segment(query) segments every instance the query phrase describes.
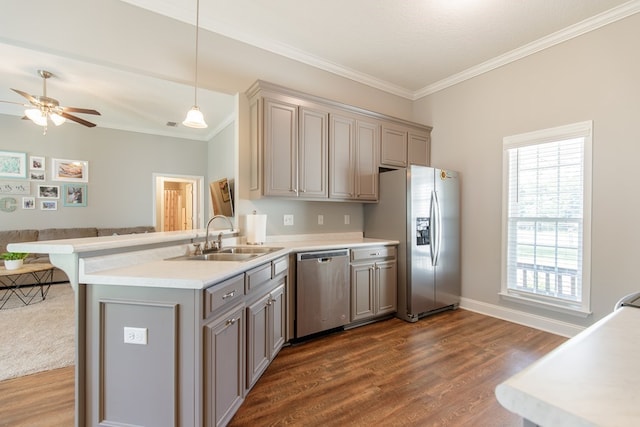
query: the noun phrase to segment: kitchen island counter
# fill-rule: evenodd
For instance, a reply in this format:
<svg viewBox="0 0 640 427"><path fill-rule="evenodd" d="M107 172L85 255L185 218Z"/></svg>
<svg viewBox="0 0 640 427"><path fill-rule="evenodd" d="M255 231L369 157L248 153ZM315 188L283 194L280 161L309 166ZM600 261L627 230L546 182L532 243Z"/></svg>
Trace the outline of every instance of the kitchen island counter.
<svg viewBox="0 0 640 427"><path fill-rule="evenodd" d="M344 248L396 245L396 241L363 238L362 233L285 236L269 240L264 246L278 249L243 262L186 260L184 256L195 252L194 244L201 243L205 234L201 229L188 232L158 233L136 236L121 236L10 244L8 250L35 253L48 253L52 263L66 272L75 292L76 336L76 426L123 425L183 426L226 425L248 391L288 338L293 336L293 318L290 314L293 299L291 260L296 252ZM223 247L246 246L233 232L226 232L223 239Z"/></svg>
<svg viewBox="0 0 640 427"><path fill-rule="evenodd" d="M617 310L563 344L524 370L496 387L496 395L499 402L507 409L523 417L526 425L553 426L622 426L637 425L640 418L640 377L634 374L637 364L637 355L640 350L640 335L637 331L640 324L640 308L624 307Z"/></svg>
<svg viewBox="0 0 640 427"><path fill-rule="evenodd" d="M359 232L340 234L280 236L272 238L263 246L281 248L280 250L256 257L247 261L211 261L171 260L193 251L190 241L204 238L205 233L201 229L188 232L150 233L142 235L118 236L38 242L12 243L8 248L13 251L35 253L49 253L52 263L65 271L73 285L77 283L109 285L125 285L189 289L202 289L256 266L290 253L338 248L350 248L380 245L395 245L398 241L365 238ZM223 246L235 246L232 242ZM72 278L77 274L77 280Z"/></svg>

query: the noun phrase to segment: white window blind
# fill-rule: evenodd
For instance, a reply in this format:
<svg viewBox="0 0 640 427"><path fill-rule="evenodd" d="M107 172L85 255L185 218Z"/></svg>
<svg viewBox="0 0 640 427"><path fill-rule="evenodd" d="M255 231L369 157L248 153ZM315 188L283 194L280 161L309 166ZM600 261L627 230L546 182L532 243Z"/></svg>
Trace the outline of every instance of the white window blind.
<svg viewBox="0 0 640 427"><path fill-rule="evenodd" d="M560 308L589 312L589 268L591 165L591 121L504 138L504 162L505 188L503 196L503 277L502 294Z"/></svg>

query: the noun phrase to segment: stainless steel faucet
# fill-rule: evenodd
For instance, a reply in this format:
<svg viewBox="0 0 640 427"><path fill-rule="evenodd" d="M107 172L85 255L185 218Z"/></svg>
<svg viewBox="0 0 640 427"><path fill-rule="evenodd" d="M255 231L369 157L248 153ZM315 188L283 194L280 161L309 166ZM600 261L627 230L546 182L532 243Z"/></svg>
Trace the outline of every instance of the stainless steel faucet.
<svg viewBox="0 0 640 427"><path fill-rule="evenodd" d="M212 222L217 218L222 218L226 220L229 224L230 228L232 232L234 231L232 223L229 218L223 215L214 215L208 222L206 228L206 233L205 242L203 250L203 253L209 252L216 251L220 250L222 246L222 232L219 233L217 243L216 241L216 246L213 250L211 247L211 243L209 241L209 227Z"/></svg>

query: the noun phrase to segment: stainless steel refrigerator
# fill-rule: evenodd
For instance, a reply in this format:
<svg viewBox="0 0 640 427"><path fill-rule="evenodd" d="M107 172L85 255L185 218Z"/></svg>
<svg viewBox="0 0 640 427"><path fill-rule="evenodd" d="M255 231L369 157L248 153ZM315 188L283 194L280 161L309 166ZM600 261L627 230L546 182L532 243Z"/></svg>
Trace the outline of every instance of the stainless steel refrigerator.
<svg viewBox="0 0 640 427"><path fill-rule="evenodd" d="M411 166L406 169L392 170L380 173L379 203L364 206L364 237L399 240L398 257L398 306L397 317L413 322L426 315L450 308L457 308L460 301L461 282L460 275L460 190L458 172L422 166Z"/></svg>

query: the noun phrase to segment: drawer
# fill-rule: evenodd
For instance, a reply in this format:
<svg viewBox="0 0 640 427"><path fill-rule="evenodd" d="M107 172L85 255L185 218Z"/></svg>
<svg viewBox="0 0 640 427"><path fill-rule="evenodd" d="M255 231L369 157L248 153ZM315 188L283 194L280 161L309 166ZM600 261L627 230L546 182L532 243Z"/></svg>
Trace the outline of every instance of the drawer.
<svg viewBox="0 0 640 427"><path fill-rule="evenodd" d="M287 256L280 258L272 262L272 278L274 278L278 276L283 273L286 273L288 269L288 256Z"/></svg>
<svg viewBox="0 0 640 427"><path fill-rule="evenodd" d="M351 249L351 261L357 261L377 259L384 258L396 258L396 246L381 246L379 247L371 247Z"/></svg>
<svg viewBox="0 0 640 427"><path fill-rule="evenodd" d="M254 290L267 283L271 280L272 268L272 263L267 263L246 272L245 277L245 284L246 294Z"/></svg>
<svg viewBox="0 0 640 427"><path fill-rule="evenodd" d="M209 316L213 312L222 307L230 306L232 304L242 299L244 295L244 274L240 274L204 290L205 318Z"/></svg>

